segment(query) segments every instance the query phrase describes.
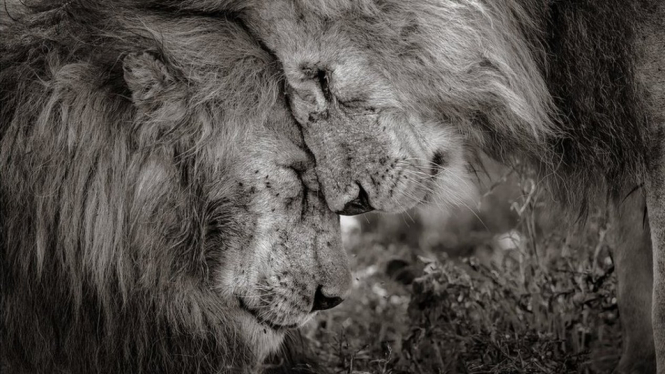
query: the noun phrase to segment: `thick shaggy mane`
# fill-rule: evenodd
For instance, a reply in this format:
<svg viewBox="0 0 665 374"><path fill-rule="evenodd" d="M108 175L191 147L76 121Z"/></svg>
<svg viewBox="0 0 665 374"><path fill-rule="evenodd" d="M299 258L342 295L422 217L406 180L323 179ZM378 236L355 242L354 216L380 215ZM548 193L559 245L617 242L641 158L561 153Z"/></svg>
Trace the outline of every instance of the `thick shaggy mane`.
<svg viewBox="0 0 665 374"><path fill-rule="evenodd" d="M462 24L475 26L467 35L487 41L486 59L475 66L478 76L487 78L475 80L449 97L440 93L436 100L446 103L468 97L473 100L462 102L460 109L443 107L440 114L444 117L456 112L473 120L462 131L471 134L471 146L482 150L507 163L528 161L537 170L551 191L564 203L583 210L591 200L604 199L608 192L612 198L620 198L643 182L646 155L649 148L647 118L642 101L643 93L637 83L635 72L635 59L638 54L635 44L636 27L643 19L643 14L654 2L650 0L634 2L596 0L574 1L535 1L470 2ZM413 50L429 52L418 57L435 56L426 40L419 40ZM498 110L493 106L473 107L479 102L490 103L483 86L505 110ZM437 59L426 64L431 70L456 71ZM465 27L460 27L457 37L467 38ZM436 84L433 89L449 91L444 84ZM454 53L457 40L448 41ZM419 34L419 38L429 35L426 31ZM456 53L463 55L465 51L461 49ZM475 90L467 94L463 90Z"/></svg>
<svg viewBox="0 0 665 374"><path fill-rule="evenodd" d="M498 159L508 163L527 161L536 168L553 193L570 206L583 209L590 200L603 199L608 192L613 198L620 198L640 184L644 178L645 158L649 148L647 118L643 105L643 93L636 80L635 60L638 53L635 41L636 28L643 19L643 14L655 2L650 0L627 2L618 0L552 1L508 1L467 2L459 16L464 18L448 37L450 41L434 44L448 46L451 54L468 55L463 43L456 39L478 38L485 51L469 63L473 79L469 82L459 82L451 89L444 79L429 88L412 88L442 103L458 103L457 107L439 104L440 114L444 119L452 114L453 122L467 123L461 130L471 135L471 147L483 150ZM427 71L461 71L458 66L448 66L446 60L431 58L437 56L426 36L432 37L430 30L421 31L407 24L402 29L412 29L414 45L411 49ZM413 23L423 28L431 24L428 19L436 16L434 11L428 13L421 10L418 14L424 18ZM438 107L423 99L421 93L411 93L426 107ZM448 93L426 93L437 89ZM404 9L397 14L409 14ZM415 77L419 69L413 69Z"/></svg>
<svg viewBox="0 0 665 374"><path fill-rule="evenodd" d="M583 2L561 1L551 1L546 24L547 63L545 68L548 86L557 108L555 122L559 130L559 136L551 139L550 144L558 158L556 171L566 179L561 184L566 193L576 195L576 191L593 190L604 180L614 198L620 197L642 182L645 160L648 147L646 114L640 97L643 93L636 83L635 68L636 49L635 44L636 25L642 20L642 13L647 7L647 2L628 2L617 0L588 0Z"/></svg>
<svg viewBox="0 0 665 374"><path fill-rule="evenodd" d="M41 2L12 23L3 15L3 37L0 46L0 271L0 365L28 372L55 372L64 367L72 372L163 373L234 372L256 360L239 330L226 318L227 312L209 285L222 252L227 245L242 245L239 233L247 230L237 219L243 196L236 196L235 182L224 177L237 151L229 140L242 138L249 130L246 123L263 123L279 95L279 83L271 56L261 51L239 26L227 20L201 17L174 20L161 15L88 0L64 2ZM162 72L169 82L153 89L165 91L155 101L150 90L132 90L123 79L123 56L147 51L176 70ZM149 27L167 21L175 38L164 38ZM188 90L189 84L197 86L195 93ZM207 146L216 140L214 153Z"/></svg>

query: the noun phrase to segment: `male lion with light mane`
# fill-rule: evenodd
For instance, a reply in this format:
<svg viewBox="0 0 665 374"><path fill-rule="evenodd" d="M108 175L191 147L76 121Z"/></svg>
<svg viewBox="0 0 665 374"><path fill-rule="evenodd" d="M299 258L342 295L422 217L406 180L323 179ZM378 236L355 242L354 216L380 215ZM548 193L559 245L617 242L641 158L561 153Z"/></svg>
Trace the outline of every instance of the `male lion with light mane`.
<svg viewBox="0 0 665 374"><path fill-rule="evenodd" d="M308 320L316 311L334 307L345 297L350 285L350 271L339 241L339 222L319 195L311 155L303 150L302 135L286 104L278 63L238 24L223 17L149 9L126 2L85 1L39 2L25 9L10 8L3 16L0 56L0 372L6 373L220 373L253 371L268 354L278 349L285 335Z"/></svg>
<svg viewBox="0 0 665 374"><path fill-rule="evenodd" d="M519 160L530 163L562 203L573 212L584 211L586 205L609 199L612 203L620 304L624 334L620 372L655 372L665 374L665 3L661 0L414 0L270 0L216 1L192 0L183 2L159 1L162 5L208 11L221 9L235 13L259 41L279 59L285 74L290 105L316 161L316 171L329 208L344 215L374 210L397 212L427 201L455 203L463 199L468 165L479 150L507 164ZM645 200L649 224L641 223Z"/></svg>

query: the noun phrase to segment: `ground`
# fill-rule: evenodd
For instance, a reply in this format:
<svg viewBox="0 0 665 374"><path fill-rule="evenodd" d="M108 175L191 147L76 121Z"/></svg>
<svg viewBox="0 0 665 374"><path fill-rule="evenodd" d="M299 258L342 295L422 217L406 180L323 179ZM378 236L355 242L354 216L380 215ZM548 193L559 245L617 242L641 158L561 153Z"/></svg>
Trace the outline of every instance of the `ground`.
<svg viewBox="0 0 665 374"><path fill-rule="evenodd" d="M487 205L488 197L507 201L504 207L495 207L466 207L433 219L431 213L413 212L398 217L368 216L343 220L344 241L354 270L355 283L351 297L337 308L319 315L304 330L323 366L336 373L560 373L565 372L598 373L610 372L620 358L621 330L615 294L616 282L610 247L605 241L606 224L604 208L593 210L586 223L573 229L556 224L560 219L548 207L553 204L528 178L511 176L510 172L499 177L499 181L481 189L481 200Z"/></svg>

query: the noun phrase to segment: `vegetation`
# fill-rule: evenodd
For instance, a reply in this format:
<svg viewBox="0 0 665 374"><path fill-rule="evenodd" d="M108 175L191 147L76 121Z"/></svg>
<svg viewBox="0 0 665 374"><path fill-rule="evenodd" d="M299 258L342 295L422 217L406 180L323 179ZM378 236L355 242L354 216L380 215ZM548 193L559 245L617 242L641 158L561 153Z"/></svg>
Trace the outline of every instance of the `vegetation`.
<svg viewBox="0 0 665 374"><path fill-rule="evenodd" d="M610 249L604 240L606 227L603 208L593 212L585 223L574 230L568 225L557 225L561 218L547 212L553 203L526 178L506 178L501 182L512 186L508 190L521 191L510 205L515 228L507 233L481 235L484 239L464 250L451 248L444 243L421 240L430 236L426 228L436 227L415 212L402 217L401 232L386 216L359 217L360 226L345 230L345 241L356 276L352 297L340 306L319 316L306 327L305 333L323 366L335 373L557 373L567 372L598 373L610 372L619 359L621 331L615 294L616 283ZM458 236L478 237L477 233L457 229ZM490 187L484 197L496 192L495 185ZM433 235L438 238L450 239L450 235ZM469 241L452 239L458 243Z"/></svg>

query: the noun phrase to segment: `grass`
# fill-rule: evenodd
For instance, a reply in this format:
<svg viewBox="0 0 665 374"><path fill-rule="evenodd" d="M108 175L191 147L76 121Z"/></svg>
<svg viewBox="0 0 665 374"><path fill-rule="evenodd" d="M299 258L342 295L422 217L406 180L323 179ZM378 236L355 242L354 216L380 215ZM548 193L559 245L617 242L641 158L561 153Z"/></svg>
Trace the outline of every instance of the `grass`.
<svg viewBox="0 0 665 374"><path fill-rule="evenodd" d="M350 298L337 308L319 315L303 330L323 367L334 373L555 373L569 372L592 373L610 372L619 360L621 331L615 294L616 282L610 251L604 240L604 214L602 210L595 212L584 226L575 231L552 224L553 218L542 219L542 212L552 203L529 187L528 181L517 180L513 187L525 191L512 202L511 212L515 216L514 227L507 235L484 235L485 240L474 244L471 251L453 251L443 243L420 240L428 236L418 218L403 218L401 235L392 225L388 230L381 230L383 217L360 218L364 230L356 227L346 231L344 238L355 274L354 290ZM475 233L458 231L458 235L472 237ZM506 248L506 237L514 244Z"/></svg>

